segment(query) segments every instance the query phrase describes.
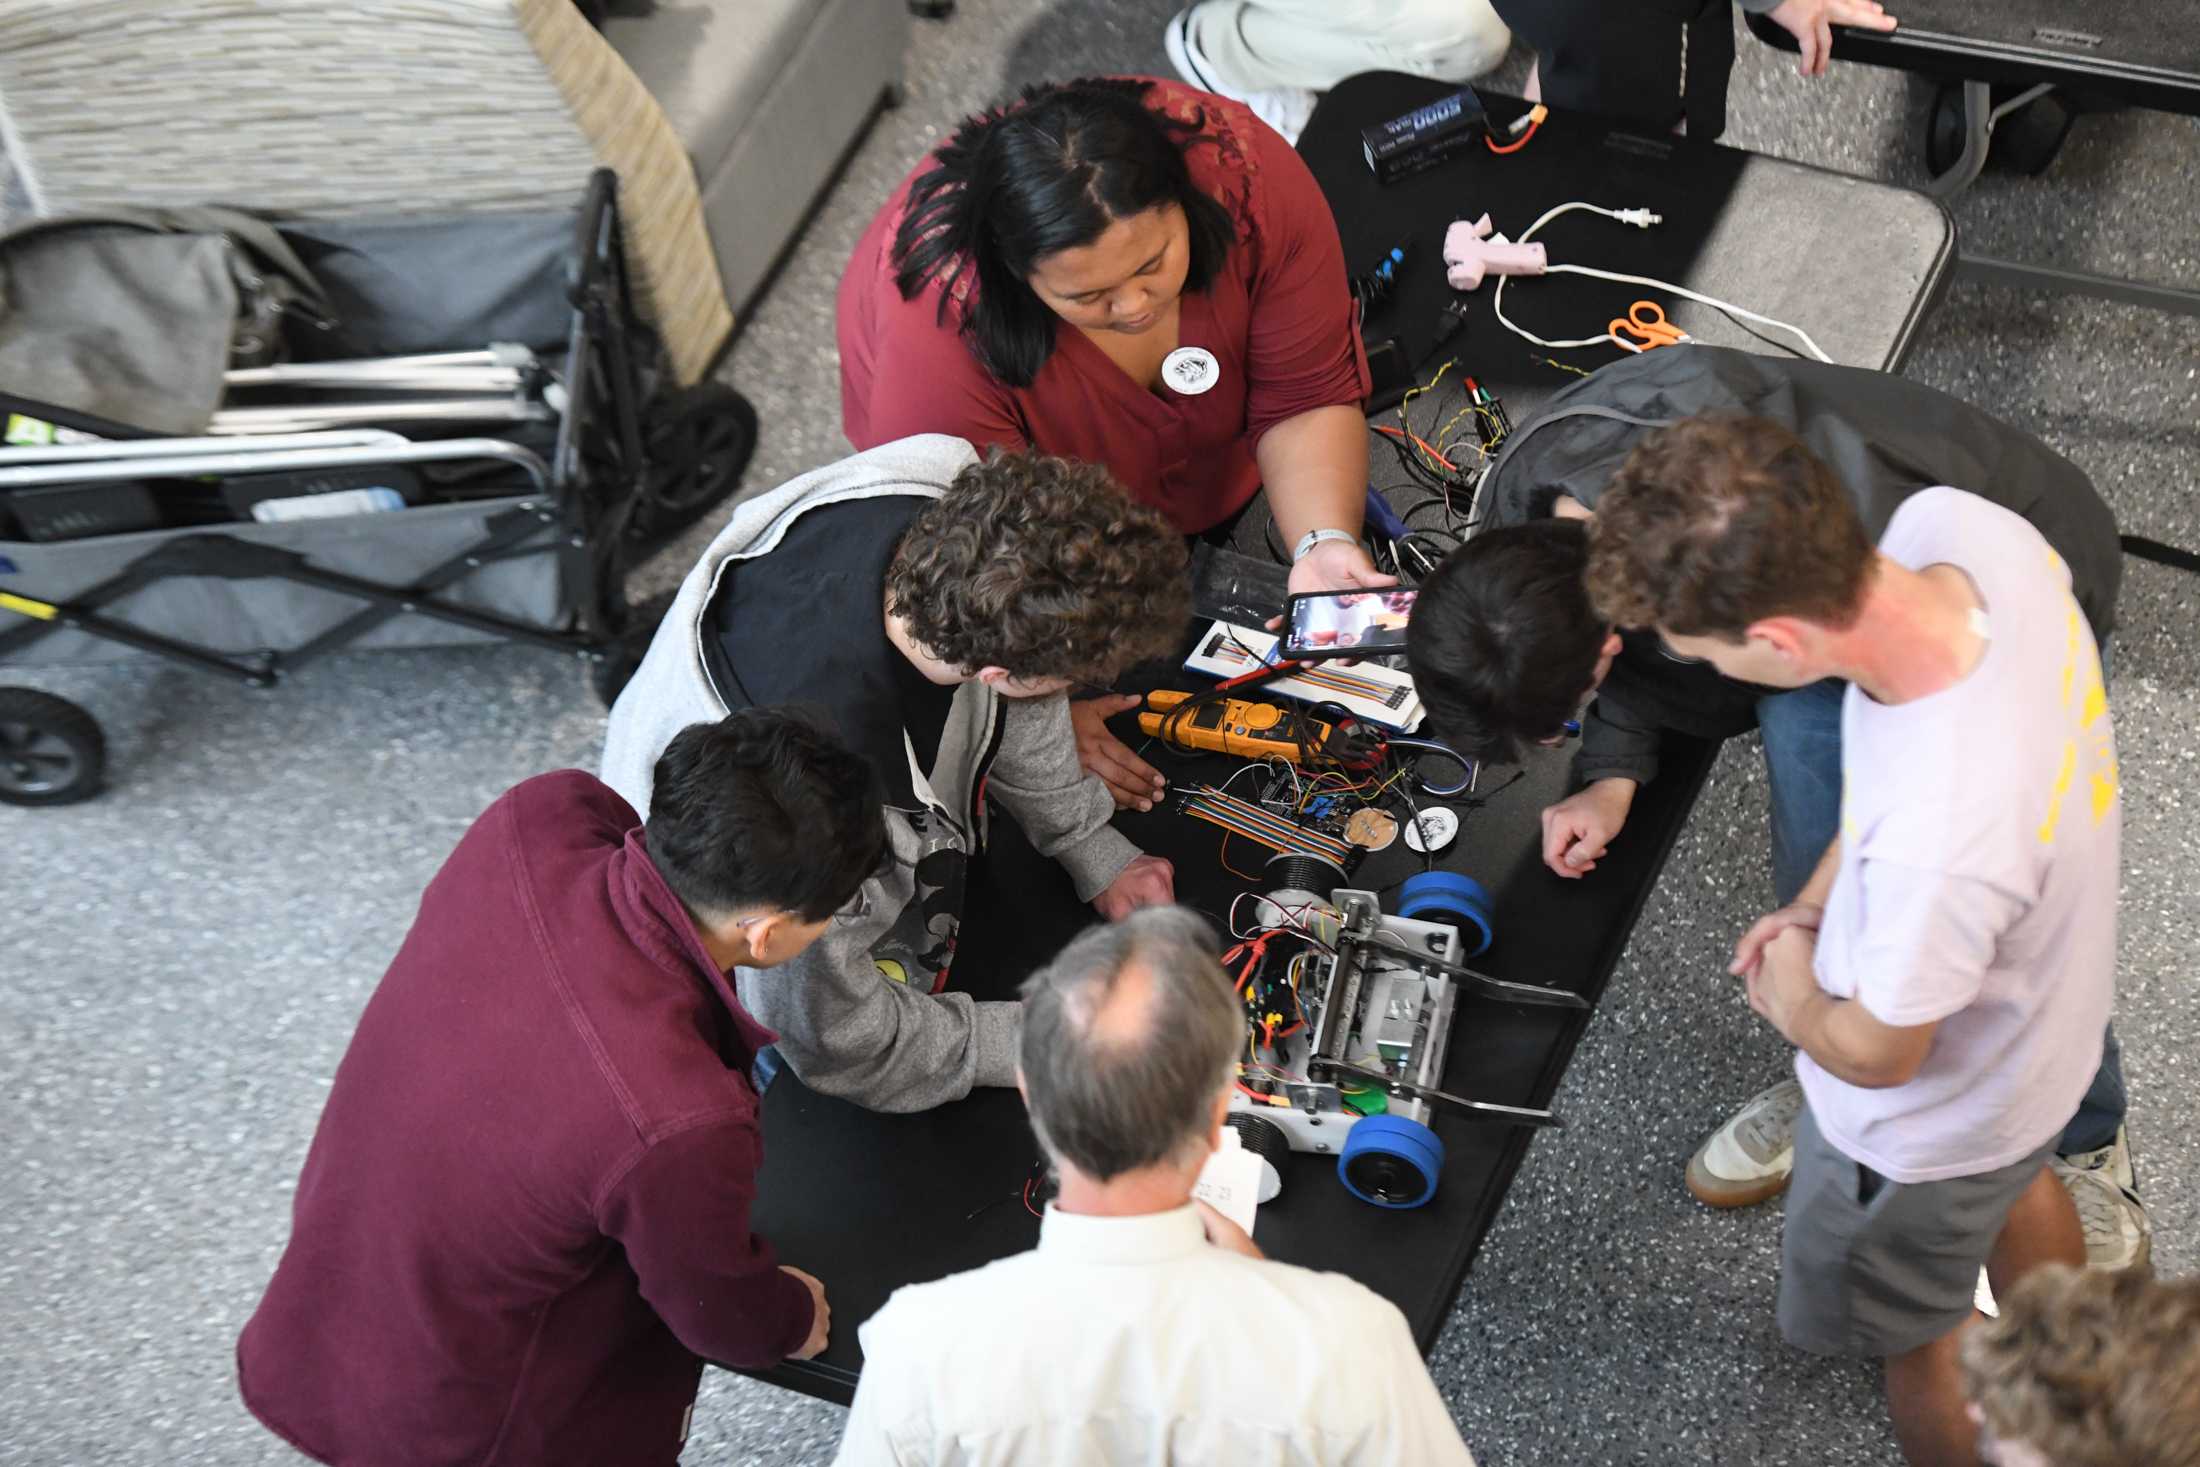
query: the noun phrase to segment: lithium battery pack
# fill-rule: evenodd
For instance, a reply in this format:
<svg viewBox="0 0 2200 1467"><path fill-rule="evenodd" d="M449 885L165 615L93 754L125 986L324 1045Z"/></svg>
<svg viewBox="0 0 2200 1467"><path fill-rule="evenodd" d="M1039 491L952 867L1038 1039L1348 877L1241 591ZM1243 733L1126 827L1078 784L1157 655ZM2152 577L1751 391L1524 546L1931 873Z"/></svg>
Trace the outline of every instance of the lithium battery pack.
<svg viewBox="0 0 2200 1467"><path fill-rule="evenodd" d="M1488 119L1479 98L1469 89L1463 88L1401 117L1362 129L1364 158L1379 181L1386 184L1424 170L1488 135Z"/></svg>

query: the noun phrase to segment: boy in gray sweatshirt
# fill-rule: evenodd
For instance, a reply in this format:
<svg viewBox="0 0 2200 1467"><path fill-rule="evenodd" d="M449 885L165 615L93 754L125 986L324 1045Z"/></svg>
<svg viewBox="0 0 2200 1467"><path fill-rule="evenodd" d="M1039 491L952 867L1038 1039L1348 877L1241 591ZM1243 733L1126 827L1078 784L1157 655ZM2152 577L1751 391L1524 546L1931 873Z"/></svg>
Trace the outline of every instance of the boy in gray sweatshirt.
<svg viewBox="0 0 2200 1467"><path fill-rule="evenodd" d="M690 574L611 716L601 777L647 818L655 758L678 730L743 707L790 703L820 707L886 784L891 857L802 958L775 969L736 972L742 1005L776 1035L779 1055L810 1088L884 1111L926 1110L981 1085L1012 1085L1021 1025L1015 1002L979 1002L949 987L969 857L984 844L987 794L1009 811L1041 854L1061 862L1082 898L1110 920L1173 897L1173 870L1110 827L1114 803L1102 781L1081 769L1064 694L1073 685L1108 685L1130 664L1174 650L1190 617L1185 544L1159 513L1130 501L1100 468L1026 453L980 455L965 440L927 434L879 446L743 502Z"/></svg>

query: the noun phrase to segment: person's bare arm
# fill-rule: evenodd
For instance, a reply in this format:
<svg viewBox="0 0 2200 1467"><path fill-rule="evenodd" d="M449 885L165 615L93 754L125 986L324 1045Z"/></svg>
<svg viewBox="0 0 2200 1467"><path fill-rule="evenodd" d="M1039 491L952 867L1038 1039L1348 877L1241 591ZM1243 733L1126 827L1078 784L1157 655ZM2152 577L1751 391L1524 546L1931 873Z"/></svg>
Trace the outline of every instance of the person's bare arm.
<svg viewBox="0 0 2200 1467"><path fill-rule="evenodd" d="M1915 1078L1931 1050L1938 1021L1912 1026L1893 1026L1880 1021L1858 1002L1835 998L1820 989L1812 967L1817 937L1808 928L1790 927L1765 946L1758 970L1747 980L1751 1006L1830 1075L1862 1088L1884 1088L1904 1084Z"/></svg>
<svg viewBox="0 0 2200 1467"><path fill-rule="evenodd" d="M1764 948L1783 931L1795 926L1814 931L1818 928L1840 864L1842 845L1838 834L1793 902L1758 919L1737 943L1729 973L1750 977L1758 967Z"/></svg>
<svg viewBox="0 0 2200 1467"><path fill-rule="evenodd" d="M1339 529L1357 535L1362 527L1368 484L1367 426L1357 407L1334 404L1306 411L1276 424L1261 436L1254 450L1279 534L1287 547L1294 547L1307 532L1317 529ZM1363 547L1357 543L1324 541L1291 569L1290 588L1293 593L1396 585L1396 578L1378 573Z"/></svg>

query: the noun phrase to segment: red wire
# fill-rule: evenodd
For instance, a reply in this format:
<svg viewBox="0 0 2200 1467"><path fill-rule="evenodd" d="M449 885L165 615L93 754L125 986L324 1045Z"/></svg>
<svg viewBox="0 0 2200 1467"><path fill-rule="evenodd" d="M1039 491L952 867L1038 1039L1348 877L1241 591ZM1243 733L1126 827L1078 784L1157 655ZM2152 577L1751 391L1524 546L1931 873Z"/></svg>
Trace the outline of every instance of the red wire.
<svg viewBox="0 0 2200 1467"><path fill-rule="evenodd" d="M1229 863L1227 857L1228 842L1234 832L1226 829L1218 853L1218 860L1225 870L1241 879L1258 883L1264 878L1244 872Z"/></svg>
<svg viewBox="0 0 2200 1467"><path fill-rule="evenodd" d="M1514 153L1526 146L1536 133L1540 126L1540 122L1533 122L1516 141L1500 147L1491 136L1485 133L1485 141L1492 153L1502 155Z"/></svg>
<svg viewBox="0 0 2200 1467"><path fill-rule="evenodd" d="M1377 431L1396 437L1408 439L1448 470L1457 472L1457 466L1442 453L1418 435L1389 425L1374 425Z"/></svg>

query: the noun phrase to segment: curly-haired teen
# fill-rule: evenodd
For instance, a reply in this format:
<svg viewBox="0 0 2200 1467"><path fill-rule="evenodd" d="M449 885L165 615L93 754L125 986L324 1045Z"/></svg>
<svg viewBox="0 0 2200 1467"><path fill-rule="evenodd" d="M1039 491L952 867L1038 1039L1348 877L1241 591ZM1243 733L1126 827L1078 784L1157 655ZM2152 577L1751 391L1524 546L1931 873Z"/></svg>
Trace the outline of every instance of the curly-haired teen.
<svg viewBox="0 0 2200 1467"><path fill-rule="evenodd" d="M820 707L885 785L894 861L806 955L780 970L739 973L743 1002L778 1035L778 1054L810 1087L883 1110L919 1110L1013 1078L1020 1019L1016 1003L974 1001L965 973L948 974L962 915L965 864L981 836L980 787L1007 809L1040 852L1061 862L1082 896L1110 920L1173 896L1173 871L1110 827L1114 798L1080 763L1064 691L1077 684L1108 684L1128 665L1172 649L1191 616L1184 539L1158 512L1130 500L1102 469L1024 452L980 454L965 440L931 434L900 441L828 466L743 503L683 585L645 660L611 714L603 778L646 813L657 752L684 725L750 705L797 704Z"/></svg>
<svg viewBox="0 0 2200 1467"><path fill-rule="evenodd" d="M1967 1330L1962 1349L1964 1384L1972 1419L1980 1426L1980 1459L2006 1467L2200 1467L2200 1279L2158 1280L2141 1270L2081 1271L2051 1266L2036 1271L1999 1299L1999 1315Z"/></svg>
<svg viewBox="0 0 2200 1467"><path fill-rule="evenodd" d="M1133 498L1159 508L1184 533L1223 533L1264 489L1277 528L1295 553L1289 586L1299 592L1386 585L1359 541L1368 479L1366 432L1360 406L1369 386L1337 225L1310 172L1285 139L1240 104L1169 80L1089 78L1030 88L1001 106L967 118L888 198L858 244L839 285L837 312L844 430L860 450L916 433L950 433L982 446L1029 449L1102 465ZM1083 759L1125 806L1158 793L1160 776L1106 730L1107 702L1077 699L1071 706Z"/></svg>

